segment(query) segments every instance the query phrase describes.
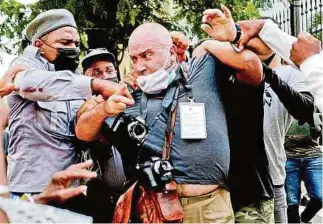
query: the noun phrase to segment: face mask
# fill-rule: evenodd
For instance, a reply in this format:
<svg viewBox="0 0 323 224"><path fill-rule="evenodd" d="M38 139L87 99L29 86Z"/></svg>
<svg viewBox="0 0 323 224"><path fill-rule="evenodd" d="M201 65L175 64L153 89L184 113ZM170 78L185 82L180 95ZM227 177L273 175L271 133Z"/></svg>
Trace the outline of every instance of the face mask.
<svg viewBox="0 0 323 224"><path fill-rule="evenodd" d="M167 63L169 55L168 55L164 64L161 69L153 73L146 75L139 76L136 80L137 84L141 90L148 94L157 94L166 89L170 83L172 83L176 76L174 69L173 69L169 72L165 71L165 67Z"/></svg>
<svg viewBox="0 0 323 224"><path fill-rule="evenodd" d="M73 72L75 71L78 66L79 62L79 58L80 52L79 48L55 48L45 43L48 46L54 49L56 49L57 53L56 59L52 62L55 66L55 70L58 71L65 70L69 70Z"/></svg>

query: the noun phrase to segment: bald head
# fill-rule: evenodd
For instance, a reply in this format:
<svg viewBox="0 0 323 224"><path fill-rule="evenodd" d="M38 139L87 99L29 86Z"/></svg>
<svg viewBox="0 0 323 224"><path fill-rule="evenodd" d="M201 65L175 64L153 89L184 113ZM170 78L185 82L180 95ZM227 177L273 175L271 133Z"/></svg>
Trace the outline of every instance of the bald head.
<svg viewBox="0 0 323 224"><path fill-rule="evenodd" d="M135 72L139 75L143 75L150 74L164 67L168 68L170 65L176 61L176 56L173 45L172 39L170 33L166 28L159 24L155 23L146 23L136 28L129 38L128 49L129 47L129 54L132 60L132 64Z"/></svg>
<svg viewBox="0 0 323 224"><path fill-rule="evenodd" d="M129 39L128 45L130 49L134 44L138 44L147 45L145 44L152 45L159 45L162 47L171 47L172 45L172 39L169 31L163 26L157 23L146 23L139 26L134 30Z"/></svg>

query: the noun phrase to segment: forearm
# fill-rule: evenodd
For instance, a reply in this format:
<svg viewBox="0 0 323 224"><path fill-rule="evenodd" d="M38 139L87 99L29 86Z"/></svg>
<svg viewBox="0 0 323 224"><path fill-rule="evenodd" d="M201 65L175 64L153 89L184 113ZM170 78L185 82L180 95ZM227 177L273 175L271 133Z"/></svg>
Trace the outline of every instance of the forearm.
<svg viewBox="0 0 323 224"><path fill-rule="evenodd" d="M265 82L269 83L271 87L287 110L294 118L302 123L307 122L311 124L313 123L313 116L315 108L314 103L314 99L312 95L308 92L299 92L295 90L291 87L284 81L280 79L278 75L272 70L268 68L264 68L265 74Z"/></svg>
<svg viewBox="0 0 323 224"><path fill-rule="evenodd" d="M91 78L84 76L80 75L76 75L68 71L62 71L56 72L40 70L28 70L19 73L15 80L15 85L20 88L19 93L22 97L32 101L52 101L85 99L89 98L92 94L91 85Z"/></svg>
<svg viewBox="0 0 323 224"><path fill-rule="evenodd" d="M77 122L76 129L76 136L80 139L86 141L92 141L96 139L97 138L103 124L103 123L108 115L105 111L104 106L104 102L99 104L92 109L85 112L80 116Z"/></svg>
<svg viewBox="0 0 323 224"><path fill-rule="evenodd" d="M292 44L298 39L292 36L291 36L280 29L275 23L270 20L265 20L265 21L262 28L259 33L259 37L275 52L289 64L295 67L297 67L296 66L290 58L290 52L292 48Z"/></svg>
<svg viewBox="0 0 323 224"><path fill-rule="evenodd" d="M236 76L237 80L247 84L256 86L260 84L262 80L262 68L261 63L257 55L252 52L248 50L244 50L239 53L233 50L232 46L227 42L221 42L212 40L210 41L205 41L202 45L203 47L217 58L224 64L236 70L238 75Z"/></svg>

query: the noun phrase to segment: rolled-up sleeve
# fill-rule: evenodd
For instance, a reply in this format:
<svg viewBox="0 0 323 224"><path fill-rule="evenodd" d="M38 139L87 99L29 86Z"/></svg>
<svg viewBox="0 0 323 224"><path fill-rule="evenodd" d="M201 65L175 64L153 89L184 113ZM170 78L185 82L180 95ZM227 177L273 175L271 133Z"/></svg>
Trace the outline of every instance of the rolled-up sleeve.
<svg viewBox="0 0 323 224"><path fill-rule="evenodd" d="M72 100L85 99L89 98L92 94L91 85L91 78L81 75L76 75L69 71L50 71L31 69L19 73L15 79L15 85L20 88L18 94L29 100L34 101L57 101Z"/></svg>
<svg viewBox="0 0 323 224"><path fill-rule="evenodd" d="M269 47L281 57L289 64L295 67L296 68L295 64L291 61L290 56L290 52L292 48L292 44L298 40L294 37L286 33L279 28L277 24L270 20L266 20L263 27L260 32L259 36Z"/></svg>

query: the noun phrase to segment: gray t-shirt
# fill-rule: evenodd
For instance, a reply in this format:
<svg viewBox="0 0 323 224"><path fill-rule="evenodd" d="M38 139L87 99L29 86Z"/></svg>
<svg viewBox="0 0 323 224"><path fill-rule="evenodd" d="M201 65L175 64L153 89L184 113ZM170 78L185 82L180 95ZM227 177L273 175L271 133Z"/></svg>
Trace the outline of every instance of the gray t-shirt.
<svg viewBox="0 0 323 224"><path fill-rule="evenodd" d="M170 160L174 167L174 179L179 183L208 185L211 184L218 184L227 189L227 182L230 158L229 143L226 117L223 105L222 96L219 89L219 77L225 75L223 71L217 71L217 61L209 54L199 58L194 58L189 62L188 83L192 86L193 94L196 103L205 103L207 138L200 140L187 140L181 139L180 120L180 108L177 114ZM167 125L165 119L159 119L156 127L151 130L145 142L143 152L145 156L150 155L161 156L164 143L165 130ZM163 97L148 96L147 107L147 117L146 122L151 125L154 122L155 118L162 109ZM136 116L140 114L140 110L141 94L135 96L136 103L134 107L129 108L126 112ZM187 97L182 87L179 94L179 102L188 102ZM141 110L145 111L145 107Z"/></svg>
<svg viewBox="0 0 323 224"><path fill-rule="evenodd" d="M269 84L266 83L264 95L264 138L265 146L269 164L270 174L274 185L283 185L285 180L286 175L285 168L286 156L284 148L285 136L288 130L292 123L293 118L288 112L275 93L271 88ZM291 87L295 90L299 92L304 92L308 90L304 81L302 73L291 66L283 66L276 69L275 70L278 76L283 80Z"/></svg>

